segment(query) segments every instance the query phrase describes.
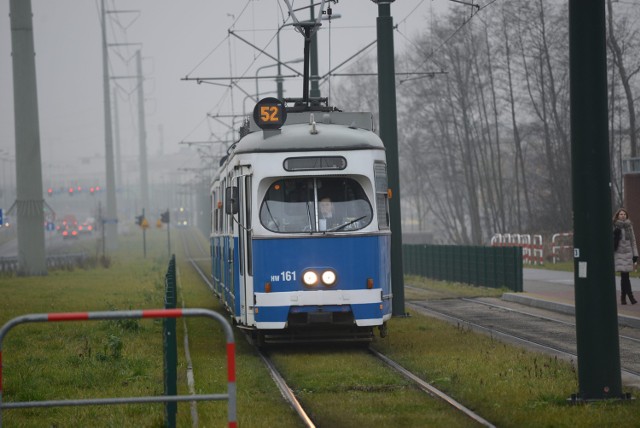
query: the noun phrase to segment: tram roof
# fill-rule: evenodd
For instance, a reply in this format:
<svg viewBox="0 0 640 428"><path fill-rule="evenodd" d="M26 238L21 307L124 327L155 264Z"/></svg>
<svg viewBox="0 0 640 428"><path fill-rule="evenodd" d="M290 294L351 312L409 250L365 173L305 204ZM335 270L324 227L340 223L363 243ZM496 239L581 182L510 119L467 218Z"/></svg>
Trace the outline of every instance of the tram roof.
<svg viewBox="0 0 640 428"><path fill-rule="evenodd" d="M373 131L373 117L371 113L319 112L308 111L289 113L285 125L279 130L262 130L251 120L250 128L251 132L237 143L234 152L241 153L299 151L347 150L379 149L384 151L384 146L381 140ZM313 119L317 133L312 133L311 114L313 114Z"/></svg>

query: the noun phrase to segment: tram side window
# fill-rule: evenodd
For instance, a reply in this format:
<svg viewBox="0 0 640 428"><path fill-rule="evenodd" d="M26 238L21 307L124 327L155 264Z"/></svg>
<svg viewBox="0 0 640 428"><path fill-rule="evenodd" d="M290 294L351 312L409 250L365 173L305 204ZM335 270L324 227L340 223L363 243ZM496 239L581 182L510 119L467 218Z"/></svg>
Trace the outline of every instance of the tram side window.
<svg viewBox="0 0 640 428"><path fill-rule="evenodd" d="M227 221L228 217L225 213L224 207L226 203L225 193L224 189L226 188L226 179L224 179L222 183L221 190L221 194L220 192L222 203L223 201L222 206L220 210L220 215L221 217L220 222L221 232L226 234L228 232L227 227Z"/></svg>
<svg viewBox="0 0 640 428"><path fill-rule="evenodd" d="M260 210L260 221L268 230L285 233L344 232L362 229L372 221L372 210L371 205L361 185L355 179L344 177L305 177L278 180L271 185L264 198Z"/></svg>
<svg viewBox="0 0 640 428"><path fill-rule="evenodd" d="M218 222L217 219L218 221L216 210L216 192L214 191L211 195L210 203L211 211L211 229L214 233L216 230L216 226Z"/></svg>
<svg viewBox="0 0 640 428"><path fill-rule="evenodd" d="M217 189L212 192L211 208L212 207L211 214L212 212L212 231L217 233L219 230L219 217L218 210L219 212L218 206L219 200L219 190Z"/></svg>
<svg viewBox="0 0 640 428"><path fill-rule="evenodd" d="M235 229L234 225L233 216L235 214L227 214L226 218L228 230L228 233L233 234ZM237 189L235 194L233 191L229 192L225 190L226 195L225 196L225 204L230 204L233 205L234 201L230 200L234 198L237 202ZM228 182L230 187L234 181L231 174L229 174L227 184ZM225 213L226 211L226 205L225 206Z"/></svg>
<svg viewBox="0 0 640 428"><path fill-rule="evenodd" d="M388 181L386 164L377 161L374 165L375 188L376 194L376 210L378 218L378 223L379 229L389 229L390 225L388 199Z"/></svg>

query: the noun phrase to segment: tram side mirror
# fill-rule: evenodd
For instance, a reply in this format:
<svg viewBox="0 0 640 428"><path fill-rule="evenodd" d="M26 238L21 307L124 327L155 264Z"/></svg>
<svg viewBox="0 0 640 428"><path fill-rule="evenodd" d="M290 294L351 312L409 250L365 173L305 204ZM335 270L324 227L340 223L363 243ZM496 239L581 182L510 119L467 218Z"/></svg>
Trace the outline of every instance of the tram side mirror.
<svg viewBox="0 0 640 428"><path fill-rule="evenodd" d="M239 210L238 205L238 189L239 188L236 186L225 188L225 210L226 214L237 214Z"/></svg>

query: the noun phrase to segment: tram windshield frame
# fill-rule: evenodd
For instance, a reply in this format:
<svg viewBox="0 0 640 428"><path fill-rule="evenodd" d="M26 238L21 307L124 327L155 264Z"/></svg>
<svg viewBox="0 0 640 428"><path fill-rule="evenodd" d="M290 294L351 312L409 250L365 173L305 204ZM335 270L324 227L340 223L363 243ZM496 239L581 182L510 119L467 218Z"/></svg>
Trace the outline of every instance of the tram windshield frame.
<svg viewBox="0 0 640 428"><path fill-rule="evenodd" d="M268 230L278 233L312 233L349 232L359 230L368 226L373 218L373 210L370 202L363 188L354 178L346 177L290 177L277 180L271 184L263 199L260 210L260 222Z"/></svg>

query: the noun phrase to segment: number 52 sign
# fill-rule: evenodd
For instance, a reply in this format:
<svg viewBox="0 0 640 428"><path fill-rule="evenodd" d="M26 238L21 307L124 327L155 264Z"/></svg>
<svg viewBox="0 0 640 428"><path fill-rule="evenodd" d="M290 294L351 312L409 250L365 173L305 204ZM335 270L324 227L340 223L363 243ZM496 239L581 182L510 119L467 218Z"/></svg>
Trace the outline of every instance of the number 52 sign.
<svg viewBox="0 0 640 428"><path fill-rule="evenodd" d="M270 98L265 98L259 101L254 108L253 113L253 118L256 124L262 129L280 129L285 123L287 114L285 106L283 102L277 98L269 97Z"/></svg>

